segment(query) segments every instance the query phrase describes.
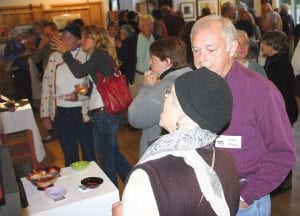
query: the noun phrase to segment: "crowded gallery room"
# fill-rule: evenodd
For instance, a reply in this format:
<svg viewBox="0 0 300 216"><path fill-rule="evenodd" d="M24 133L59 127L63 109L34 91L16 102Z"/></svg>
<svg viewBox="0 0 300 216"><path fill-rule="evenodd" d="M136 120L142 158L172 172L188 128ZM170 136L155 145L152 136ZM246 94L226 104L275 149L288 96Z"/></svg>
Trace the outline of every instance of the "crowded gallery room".
<svg viewBox="0 0 300 216"><path fill-rule="evenodd" d="M300 42L300 0L59 0L11 0L0 2L0 216L97 216L297 216L300 211L300 165L299 161L300 129Z"/></svg>

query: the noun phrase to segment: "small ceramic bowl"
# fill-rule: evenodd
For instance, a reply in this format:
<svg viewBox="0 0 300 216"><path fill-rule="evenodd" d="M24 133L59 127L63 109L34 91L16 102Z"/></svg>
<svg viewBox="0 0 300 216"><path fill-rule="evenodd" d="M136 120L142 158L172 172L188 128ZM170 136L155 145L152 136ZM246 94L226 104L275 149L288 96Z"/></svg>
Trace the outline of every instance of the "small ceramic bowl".
<svg viewBox="0 0 300 216"><path fill-rule="evenodd" d="M58 167L48 167L50 168L42 169L35 169L32 171L26 174L26 178L34 185L37 186L38 190L45 190L47 187L52 186L59 176L60 174L60 168Z"/></svg>
<svg viewBox="0 0 300 216"><path fill-rule="evenodd" d="M67 189L63 187L59 186L54 186L52 187L48 187L45 191L45 195L50 198L54 200L60 200L64 198L64 197L67 193Z"/></svg>
<svg viewBox="0 0 300 216"><path fill-rule="evenodd" d="M98 177L87 177L89 178L84 178L81 182L82 185L86 188L87 188L91 189L96 188L101 184L103 183L103 179Z"/></svg>
<svg viewBox="0 0 300 216"><path fill-rule="evenodd" d="M84 170L89 166L90 162L88 161L78 161L76 162L75 162L70 165L73 170L79 171Z"/></svg>

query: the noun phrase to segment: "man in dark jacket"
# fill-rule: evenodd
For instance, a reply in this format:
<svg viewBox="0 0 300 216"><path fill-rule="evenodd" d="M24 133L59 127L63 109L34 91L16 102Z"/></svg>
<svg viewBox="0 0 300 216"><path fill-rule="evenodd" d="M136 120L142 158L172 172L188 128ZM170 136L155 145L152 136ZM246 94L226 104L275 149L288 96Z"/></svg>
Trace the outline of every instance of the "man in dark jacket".
<svg viewBox="0 0 300 216"><path fill-rule="evenodd" d="M146 15L139 17L139 24L140 34L132 36L126 39L122 43L122 47L119 52L119 56L121 63L121 70L126 76L127 80L131 85L131 89L133 96L135 96L143 82L144 72L149 69L149 47L158 37L153 34L153 29L154 20L151 15Z"/></svg>

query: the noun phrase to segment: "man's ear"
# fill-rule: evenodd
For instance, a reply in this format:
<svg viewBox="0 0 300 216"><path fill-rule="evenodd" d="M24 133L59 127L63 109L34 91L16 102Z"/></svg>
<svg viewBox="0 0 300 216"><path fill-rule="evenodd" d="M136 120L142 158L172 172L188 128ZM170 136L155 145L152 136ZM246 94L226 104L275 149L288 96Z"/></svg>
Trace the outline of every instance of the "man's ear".
<svg viewBox="0 0 300 216"><path fill-rule="evenodd" d="M173 64L174 63L172 63L170 58L166 58L165 60L169 66L170 65L172 68Z"/></svg>
<svg viewBox="0 0 300 216"><path fill-rule="evenodd" d="M235 57L237 48L238 48L238 42L239 41L235 40L231 42L231 47L229 51L230 57Z"/></svg>

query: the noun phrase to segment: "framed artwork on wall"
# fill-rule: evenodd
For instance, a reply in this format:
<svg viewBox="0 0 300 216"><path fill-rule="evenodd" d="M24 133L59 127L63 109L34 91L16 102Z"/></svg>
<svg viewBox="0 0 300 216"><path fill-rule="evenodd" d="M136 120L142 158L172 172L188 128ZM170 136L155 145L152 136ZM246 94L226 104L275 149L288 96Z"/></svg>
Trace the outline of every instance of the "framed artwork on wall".
<svg viewBox="0 0 300 216"><path fill-rule="evenodd" d="M64 29L66 25L73 21L74 19L81 18L81 14L79 13L75 13L77 14L66 14L54 16L52 18L53 22L58 26L56 27L60 30Z"/></svg>
<svg viewBox="0 0 300 216"><path fill-rule="evenodd" d="M253 0L237 0L236 3L237 5L241 2L246 4L248 7L248 9L253 8Z"/></svg>
<svg viewBox="0 0 300 216"><path fill-rule="evenodd" d="M195 16L194 2L182 2L184 3L180 3L180 8L183 13L183 18L194 18Z"/></svg>
<svg viewBox="0 0 300 216"><path fill-rule="evenodd" d="M205 8L209 8L210 12L212 13L210 14L217 15L218 13L218 1L216 0L200 0L197 2L198 16L203 16L203 9Z"/></svg>
<svg viewBox="0 0 300 216"><path fill-rule="evenodd" d="M109 8L110 10L115 11L119 10L120 5L119 0L109 0Z"/></svg>

